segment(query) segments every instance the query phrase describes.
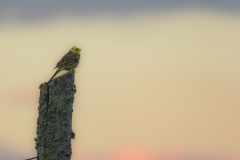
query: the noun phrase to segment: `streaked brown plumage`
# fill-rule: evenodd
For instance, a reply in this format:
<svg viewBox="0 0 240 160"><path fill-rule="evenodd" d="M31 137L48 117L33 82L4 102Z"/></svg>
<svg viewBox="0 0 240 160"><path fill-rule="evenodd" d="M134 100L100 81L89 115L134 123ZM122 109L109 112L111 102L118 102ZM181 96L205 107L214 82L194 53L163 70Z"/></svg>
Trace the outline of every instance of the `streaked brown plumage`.
<svg viewBox="0 0 240 160"><path fill-rule="evenodd" d="M63 70L71 71L75 69L78 65L79 64L80 56L81 48L80 50L79 48L75 46L71 48L68 53L66 53L58 63L57 63L55 68L53 69L58 68L57 70L48 82L49 83L56 75L58 73Z"/></svg>

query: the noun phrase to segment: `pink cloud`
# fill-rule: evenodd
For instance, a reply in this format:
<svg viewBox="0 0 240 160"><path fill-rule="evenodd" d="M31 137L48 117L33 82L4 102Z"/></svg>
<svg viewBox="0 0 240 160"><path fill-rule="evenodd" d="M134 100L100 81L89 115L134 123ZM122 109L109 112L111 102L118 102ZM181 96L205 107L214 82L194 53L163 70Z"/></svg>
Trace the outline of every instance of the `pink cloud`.
<svg viewBox="0 0 240 160"><path fill-rule="evenodd" d="M16 105L27 104L25 105L29 104L38 103L39 93L40 91L36 89L32 89L28 88L29 89L20 89L4 91L5 92L0 93L1 95L1 103L6 104L9 106L14 106Z"/></svg>

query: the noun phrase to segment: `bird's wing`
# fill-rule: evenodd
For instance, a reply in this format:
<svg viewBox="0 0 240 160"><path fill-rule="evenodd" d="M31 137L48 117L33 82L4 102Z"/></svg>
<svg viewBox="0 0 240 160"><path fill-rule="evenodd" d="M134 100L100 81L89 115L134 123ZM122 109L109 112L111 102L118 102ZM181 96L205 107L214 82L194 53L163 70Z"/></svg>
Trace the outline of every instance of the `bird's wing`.
<svg viewBox="0 0 240 160"><path fill-rule="evenodd" d="M71 56L71 52L70 51L64 55L61 60L57 63L55 68L60 68L66 65L64 64L67 63L69 60L70 54Z"/></svg>
<svg viewBox="0 0 240 160"><path fill-rule="evenodd" d="M78 54L72 53L70 50L69 52L62 57L62 58L57 64L55 68L60 68L65 67L69 65L71 65L71 63L78 63L79 59L80 59L80 55Z"/></svg>

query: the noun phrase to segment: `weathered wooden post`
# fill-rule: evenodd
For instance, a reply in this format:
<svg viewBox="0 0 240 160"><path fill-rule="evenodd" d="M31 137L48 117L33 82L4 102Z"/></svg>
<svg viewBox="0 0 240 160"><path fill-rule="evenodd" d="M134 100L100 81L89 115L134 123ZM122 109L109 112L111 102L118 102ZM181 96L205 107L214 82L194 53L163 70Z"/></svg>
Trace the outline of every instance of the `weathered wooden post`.
<svg viewBox="0 0 240 160"><path fill-rule="evenodd" d="M37 122L37 138L35 138L36 143L36 147L38 160L70 160L72 154L71 143L71 138L74 138L75 135L72 131L72 115L73 109L74 95L76 92L76 88L74 82L74 78L75 72L71 71L59 77L54 79L49 83L44 83L40 85L40 95L38 111L39 111L39 116Z"/></svg>

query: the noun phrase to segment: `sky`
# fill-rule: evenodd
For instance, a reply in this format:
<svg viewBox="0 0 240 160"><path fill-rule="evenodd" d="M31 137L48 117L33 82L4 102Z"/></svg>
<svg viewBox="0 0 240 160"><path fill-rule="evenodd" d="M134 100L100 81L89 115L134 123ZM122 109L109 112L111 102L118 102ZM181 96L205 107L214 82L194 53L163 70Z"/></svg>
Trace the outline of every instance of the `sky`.
<svg viewBox="0 0 240 160"><path fill-rule="evenodd" d="M59 60L71 47L75 45L82 49L80 64L76 71L75 82L78 90L75 96L73 118L73 129L76 134L76 139L72 141L73 154L71 159L96 159L100 157L124 160L144 160L157 158L177 160L183 157L190 159L197 157L209 157L229 159L239 157L240 143L240 106L239 98L240 65L239 61L240 21L239 10L240 2L234 0L224 1L153 1L108 1L101 0L80 2L50 1L32 2L0 1L0 63L1 71L0 96L0 159L24 159L36 156L34 140L36 136L36 123L38 112L39 87L41 83L47 82L54 72L53 68Z"/></svg>
<svg viewBox="0 0 240 160"><path fill-rule="evenodd" d="M194 7L199 8L217 9L219 10L239 13L240 6L240 2L236 0L210 0L212 1L204 0L147 0L141 0L143 1L135 0L130 1L126 0L118 1L120 0L100 0L78 1L72 1L72 2L61 0L55 1L57 0L48 1L44 0L40 1L23 1L23 2L12 0L8 1L1 1L0 12L0 19L6 19L17 18L22 20L33 21L38 21L39 19L54 18L64 16L77 16L75 17L85 16L110 15L123 15L128 16L132 14L140 14L154 11L158 12L165 11L174 11L175 9L194 8Z"/></svg>

